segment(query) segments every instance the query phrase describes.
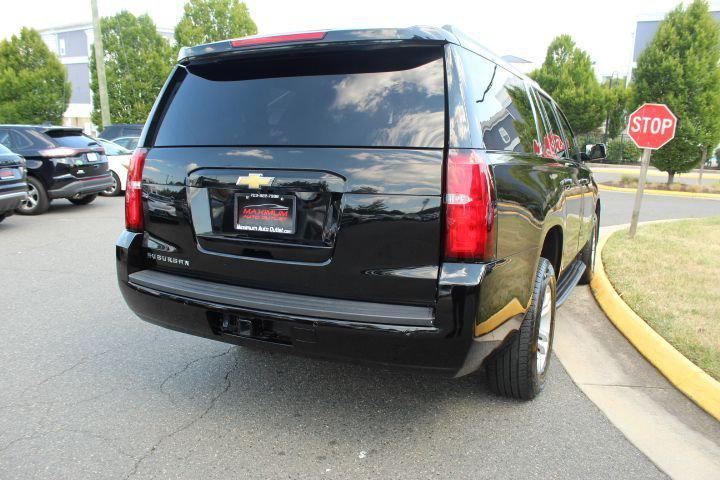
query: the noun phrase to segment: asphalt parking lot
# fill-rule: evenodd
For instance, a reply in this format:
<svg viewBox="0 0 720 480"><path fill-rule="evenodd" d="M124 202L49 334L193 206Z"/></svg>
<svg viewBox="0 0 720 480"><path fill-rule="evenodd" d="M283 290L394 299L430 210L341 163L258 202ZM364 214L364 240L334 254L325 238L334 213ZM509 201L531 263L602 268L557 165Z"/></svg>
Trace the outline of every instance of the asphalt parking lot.
<svg viewBox="0 0 720 480"><path fill-rule="evenodd" d="M418 478L662 478L666 477L619 432L573 383L557 359L552 362L546 391L534 402L523 403L492 396L477 375L454 380L332 363L249 350L169 331L140 321L125 307L115 281L114 243L123 225L123 198L101 198L91 205L78 208L64 201L55 202L47 214L37 217L11 217L0 225L0 302L3 306L0 327L0 478L6 479L47 478ZM672 217L720 214L720 202L708 200L686 205L683 198L646 197L643 215ZM606 224L627 222L632 195L604 192ZM560 321L573 321L561 312Z"/></svg>

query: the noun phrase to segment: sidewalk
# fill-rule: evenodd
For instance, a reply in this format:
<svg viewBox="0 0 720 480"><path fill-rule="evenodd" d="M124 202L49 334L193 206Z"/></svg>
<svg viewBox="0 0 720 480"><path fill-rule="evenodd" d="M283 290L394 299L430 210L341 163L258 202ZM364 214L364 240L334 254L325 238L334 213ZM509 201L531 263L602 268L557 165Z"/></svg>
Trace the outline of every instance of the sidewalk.
<svg viewBox="0 0 720 480"><path fill-rule="evenodd" d="M554 345L555 352L573 380L623 434L662 470L675 479L720 479L720 424L698 407L675 388L627 342L606 317L595 301L588 287L578 286L568 300L558 312Z"/></svg>

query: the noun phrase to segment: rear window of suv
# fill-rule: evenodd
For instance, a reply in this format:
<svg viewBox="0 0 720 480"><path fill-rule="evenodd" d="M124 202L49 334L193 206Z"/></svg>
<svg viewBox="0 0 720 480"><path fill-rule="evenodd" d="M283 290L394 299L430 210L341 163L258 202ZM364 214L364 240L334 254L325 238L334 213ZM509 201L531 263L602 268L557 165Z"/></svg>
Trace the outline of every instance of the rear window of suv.
<svg viewBox="0 0 720 480"><path fill-rule="evenodd" d="M94 139L85 135L80 132L69 130L49 130L51 131L44 132L55 141L60 146L74 148L83 148L99 146L99 143Z"/></svg>
<svg viewBox="0 0 720 480"><path fill-rule="evenodd" d="M178 67L167 94L169 99L155 133L154 146L357 146L442 148L444 139L445 106L443 47L377 48L336 52L319 51L231 60Z"/></svg>

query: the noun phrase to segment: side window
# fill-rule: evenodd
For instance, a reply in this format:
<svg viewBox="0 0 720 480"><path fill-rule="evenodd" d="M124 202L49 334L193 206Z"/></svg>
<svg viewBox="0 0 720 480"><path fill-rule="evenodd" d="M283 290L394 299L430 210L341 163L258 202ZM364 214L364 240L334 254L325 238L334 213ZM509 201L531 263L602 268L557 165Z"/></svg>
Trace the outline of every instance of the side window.
<svg viewBox="0 0 720 480"><path fill-rule="evenodd" d="M30 148L36 149L51 148L56 145L44 134L38 131L30 129L23 129L25 130L11 132L16 136L13 140L18 146L19 149Z"/></svg>
<svg viewBox="0 0 720 480"><path fill-rule="evenodd" d="M542 143L537 140L545 138L547 129L544 115L534 88L528 87L528 93L533 110L537 127L537 134L533 141L533 150L534 154L544 156L545 154L542 147Z"/></svg>
<svg viewBox="0 0 720 480"><path fill-rule="evenodd" d="M580 161L580 151L576 139L572 130L565 116L560 109L556 107L556 112L560 120L561 125L567 144L567 148L569 156L572 160Z"/></svg>
<svg viewBox="0 0 720 480"><path fill-rule="evenodd" d="M538 138L530 100L522 80L494 63L465 49L461 49L461 55L469 79L471 118L482 132L485 146L487 150L506 151L521 153L534 153L533 142Z"/></svg>
<svg viewBox="0 0 720 480"><path fill-rule="evenodd" d="M11 150L15 149L14 148L10 134L9 130L1 129L0 130L0 144Z"/></svg>
<svg viewBox="0 0 720 480"><path fill-rule="evenodd" d="M15 130L10 131L11 136L15 149L20 150L29 148L33 146L33 142L26 136Z"/></svg>
<svg viewBox="0 0 720 480"><path fill-rule="evenodd" d="M537 91L536 94L542 107L546 121L547 130L542 138L542 148L543 156L549 158L556 158L567 157L566 147L562 135L562 131L559 124L552 105L549 99Z"/></svg>

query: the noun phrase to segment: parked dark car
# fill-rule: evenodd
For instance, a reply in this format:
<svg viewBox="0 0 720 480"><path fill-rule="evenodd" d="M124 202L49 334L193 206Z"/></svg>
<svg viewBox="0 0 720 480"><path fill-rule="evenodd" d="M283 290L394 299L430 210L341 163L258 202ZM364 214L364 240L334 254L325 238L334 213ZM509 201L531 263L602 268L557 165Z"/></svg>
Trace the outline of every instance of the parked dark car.
<svg viewBox="0 0 720 480"><path fill-rule="evenodd" d="M102 132L98 136L99 138L111 141L114 141L119 138L126 137L139 137L142 131L144 124L132 124L120 123L110 125L104 128Z"/></svg>
<svg viewBox="0 0 720 480"><path fill-rule="evenodd" d="M532 398L542 389L552 348L555 308L565 300L576 283L591 279L600 212L598 193L589 169L583 165L571 127L553 100L535 84L452 28L412 27L404 29L333 31L238 39L185 49L152 110L147 130L131 160L126 197L126 226L116 245L118 281L126 302L141 318L164 327L221 341L333 359L423 370L453 376L465 375L483 367L492 390L516 398Z"/></svg>
<svg viewBox="0 0 720 480"><path fill-rule="evenodd" d="M27 195L27 187L25 161L22 157L13 153L0 143L0 223L8 216L12 215L17 207L24 201Z"/></svg>
<svg viewBox="0 0 720 480"><path fill-rule="evenodd" d="M27 199L17 208L17 213L33 215L45 212L53 199L65 198L77 205L90 204L98 194L113 184L104 150L95 140L83 134L81 128L16 125L0 125L0 143L12 151L23 156L26 161L28 189Z"/></svg>

